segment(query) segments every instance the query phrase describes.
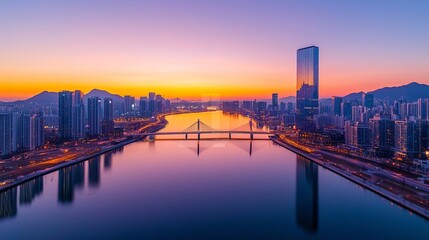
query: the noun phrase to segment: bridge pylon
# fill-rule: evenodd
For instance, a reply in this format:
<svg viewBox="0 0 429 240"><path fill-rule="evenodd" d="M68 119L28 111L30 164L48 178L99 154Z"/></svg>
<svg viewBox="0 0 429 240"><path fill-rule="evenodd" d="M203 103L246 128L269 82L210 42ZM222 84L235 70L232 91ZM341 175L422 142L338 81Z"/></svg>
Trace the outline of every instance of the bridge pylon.
<svg viewBox="0 0 429 240"><path fill-rule="evenodd" d="M250 134L250 139L253 140L253 128L252 119L249 120Z"/></svg>
<svg viewBox="0 0 429 240"><path fill-rule="evenodd" d="M198 139L199 141L200 139L200 119L198 119L197 125Z"/></svg>

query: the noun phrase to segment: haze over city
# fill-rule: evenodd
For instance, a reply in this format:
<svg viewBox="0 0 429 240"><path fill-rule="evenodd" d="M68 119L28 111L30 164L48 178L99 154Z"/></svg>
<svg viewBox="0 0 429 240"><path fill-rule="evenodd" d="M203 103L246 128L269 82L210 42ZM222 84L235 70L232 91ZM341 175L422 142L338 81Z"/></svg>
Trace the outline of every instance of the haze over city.
<svg viewBox="0 0 429 240"><path fill-rule="evenodd" d="M317 1L162 1L4 1L0 2L0 83L0 101L9 101L28 98L42 91L60 91L66 89L79 89L86 93L95 87L123 95L129 94L137 97L155 89L166 97L199 100L208 96L223 99L263 98L273 92L278 92L281 97L295 95L296 49L314 44L321 48L320 78L320 97L340 96L353 92L374 90L380 87L402 85L410 82L429 83L429 49L426 45L429 41L429 3L425 1L331 1L327 2Z"/></svg>

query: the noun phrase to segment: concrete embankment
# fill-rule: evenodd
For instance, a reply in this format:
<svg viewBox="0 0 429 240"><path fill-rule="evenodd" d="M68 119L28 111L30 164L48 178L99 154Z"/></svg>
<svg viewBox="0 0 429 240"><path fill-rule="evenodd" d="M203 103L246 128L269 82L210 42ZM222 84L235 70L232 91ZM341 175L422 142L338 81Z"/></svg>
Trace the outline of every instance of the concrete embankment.
<svg viewBox="0 0 429 240"><path fill-rule="evenodd" d="M288 149L289 150L310 160L327 169L355 183L360 185L373 192L376 193L385 198L429 220L429 211L422 207L416 205L391 192L380 187L372 183L355 176L348 172L335 167L320 159L304 151L290 145L284 142L279 140L276 136L271 136L270 139L277 144Z"/></svg>

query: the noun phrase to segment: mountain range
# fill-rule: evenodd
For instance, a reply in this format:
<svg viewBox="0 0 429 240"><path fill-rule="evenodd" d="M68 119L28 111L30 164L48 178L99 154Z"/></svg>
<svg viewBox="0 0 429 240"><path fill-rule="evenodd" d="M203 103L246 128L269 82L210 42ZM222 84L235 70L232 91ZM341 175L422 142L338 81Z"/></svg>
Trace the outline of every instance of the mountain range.
<svg viewBox="0 0 429 240"><path fill-rule="evenodd" d="M429 98L429 85L417 83L418 82L412 82L403 86L386 87L367 92L373 94L375 99L386 100L392 101L401 99L410 102L415 101L419 98ZM58 104L58 93L56 92L44 91L28 99L11 102L0 102L4 104ZM86 102L88 98L97 96L103 99L106 98L112 98L114 102L123 102L123 97L117 94L112 94L107 91L98 89L93 89L83 97L85 102ZM362 92L354 92L356 93L351 93L343 97L343 101L356 100L362 100ZM290 97L280 98L279 101L284 102L296 102L296 96L288 96ZM320 99L321 105L331 105L331 99L329 98ZM266 99L262 101L270 102L272 99Z"/></svg>
<svg viewBox="0 0 429 240"><path fill-rule="evenodd" d="M390 101L399 100L404 100L410 102L417 101L418 98L429 98L429 85L424 84L420 84L416 82L412 82L405 85L400 86L388 87L381 88L373 91L367 92L373 94L375 99L386 100ZM361 100L363 91L356 93L352 93L347 95L342 98L346 101L351 100Z"/></svg>

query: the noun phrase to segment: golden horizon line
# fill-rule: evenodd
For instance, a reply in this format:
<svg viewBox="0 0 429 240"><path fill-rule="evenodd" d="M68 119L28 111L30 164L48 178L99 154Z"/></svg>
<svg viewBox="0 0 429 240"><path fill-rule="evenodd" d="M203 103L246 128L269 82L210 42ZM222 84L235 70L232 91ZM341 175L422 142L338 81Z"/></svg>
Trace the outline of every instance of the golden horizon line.
<svg viewBox="0 0 429 240"><path fill-rule="evenodd" d="M136 101L141 97L147 96L149 92L154 92L161 95L167 99L178 99L189 101L199 101L209 99L216 99L217 101L248 100L261 100L271 99L271 95L274 93L278 93L280 95L278 99L291 97L295 97L295 94L281 94L282 91L273 91L269 92L265 89L264 93L254 94L239 94L234 96L230 94L221 93L217 92L209 93L202 93L198 96L183 96L184 94L178 94L178 97L172 97L165 95L172 95L159 92L155 90L146 92L146 95L141 95L114 93L114 91L101 89L102 88L94 88L86 92L79 89L64 89L59 91L51 90L43 90L37 93L24 93L18 94L14 96L13 93L7 97L0 97L0 102L6 102L4 103L19 101L24 101L41 94L45 92L52 93L58 93L62 91L69 91L73 92L77 90L82 91L86 95L95 90L106 92L112 95L117 95L121 97L128 96L136 97ZM324 95L318 98L321 99L326 99L331 98L335 96L343 97L355 93L366 92L370 92L378 90L387 87L399 87L414 84L424 85L428 86L428 84L420 83L413 81L406 84L399 85L393 86L387 86L381 87L377 89L369 91L356 91L345 94L334 94Z"/></svg>

